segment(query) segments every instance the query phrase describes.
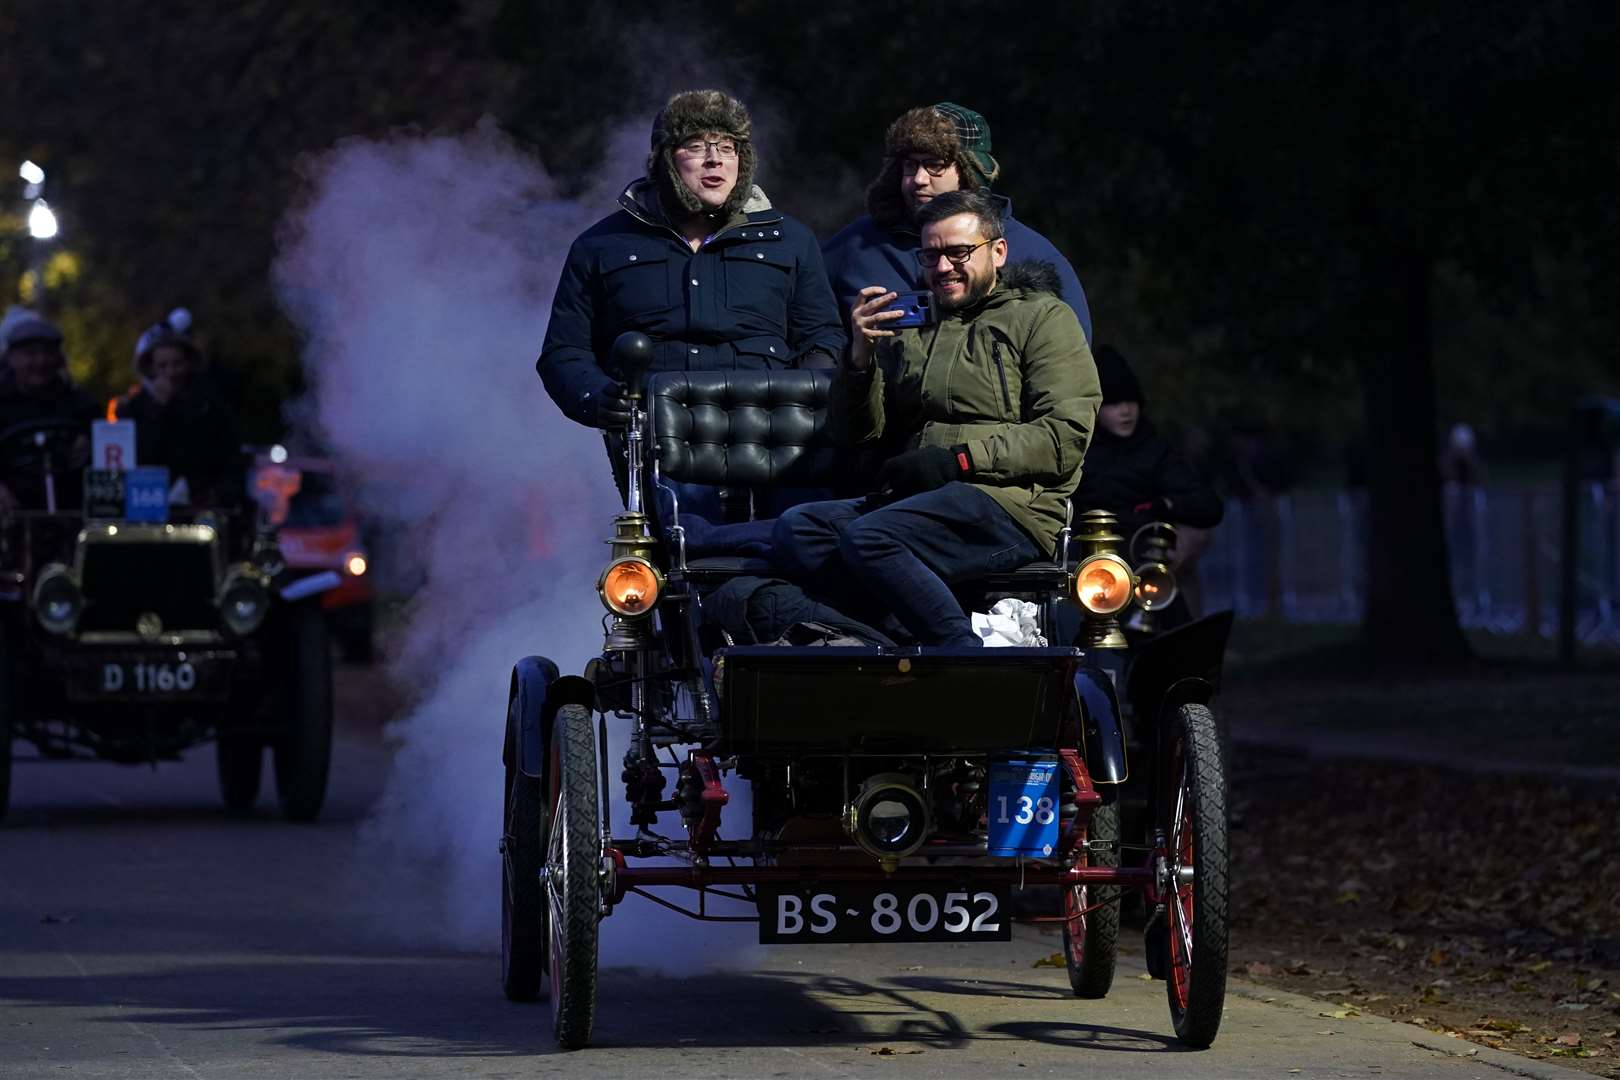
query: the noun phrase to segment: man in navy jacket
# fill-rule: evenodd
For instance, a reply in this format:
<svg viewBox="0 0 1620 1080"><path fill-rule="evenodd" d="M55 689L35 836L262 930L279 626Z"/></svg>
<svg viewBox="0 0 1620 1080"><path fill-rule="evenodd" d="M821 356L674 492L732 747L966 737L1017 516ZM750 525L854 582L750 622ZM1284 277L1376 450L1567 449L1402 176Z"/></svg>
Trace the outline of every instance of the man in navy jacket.
<svg viewBox="0 0 1620 1080"><path fill-rule="evenodd" d="M646 176L631 183L619 197L620 209L587 230L572 245L558 287L537 368L546 388L564 414L580 423L610 430L620 430L629 415L611 353L611 342L624 331L641 331L655 342L654 371L767 369L833 365L847 340L814 235L806 226L775 209L754 181L756 164L748 114L740 102L718 91L690 91L674 96L655 120Z"/></svg>
<svg viewBox="0 0 1620 1080"><path fill-rule="evenodd" d="M920 237L914 221L915 212L930 199L954 190L987 191L1001 172L992 154L989 126L980 114L950 102L911 110L895 121L886 132L883 167L867 191L868 213L834 236L823 248L828 274L840 308L847 314L865 286L880 285L897 292L927 289L915 256ZM1050 262L1057 268L1062 288L1061 298L1075 311L1088 341L1092 339L1092 322L1082 286L1072 266L1049 241L1014 218L1007 198L993 196L999 202L1009 249L1018 252L1018 259Z"/></svg>

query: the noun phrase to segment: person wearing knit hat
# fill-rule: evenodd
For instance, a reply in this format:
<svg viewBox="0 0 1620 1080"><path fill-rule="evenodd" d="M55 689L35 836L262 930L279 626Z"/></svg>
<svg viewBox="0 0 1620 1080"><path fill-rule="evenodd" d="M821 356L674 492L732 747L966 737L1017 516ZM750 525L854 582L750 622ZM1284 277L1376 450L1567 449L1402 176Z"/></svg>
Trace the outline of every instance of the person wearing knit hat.
<svg viewBox="0 0 1620 1080"><path fill-rule="evenodd" d="M718 90L694 90L673 95L654 119L645 174L622 189L617 210L575 239L558 284L537 368L546 390L567 418L603 430L623 494L623 458L615 448L630 414L610 346L620 333L639 330L654 342L653 371L764 370L797 367L832 367L847 341L813 232L774 206L757 183L758 159L750 116L741 101ZM718 514L713 488L680 495L683 526L690 506Z"/></svg>
<svg viewBox="0 0 1620 1080"><path fill-rule="evenodd" d="M1117 348L1103 343L1094 353L1102 395L1096 435L1087 453L1085 471L1074 498L1075 510L1105 509L1116 515L1125 529L1133 530L1149 520L1160 520L1202 528L1213 528L1223 517L1223 504L1215 491L1146 417L1147 399L1137 375Z"/></svg>
<svg viewBox="0 0 1620 1080"><path fill-rule="evenodd" d="M990 127L982 115L955 102L910 109L891 124L885 133L883 162L866 195L867 212L824 244L823 253L835 297L846 314L855 304L862 288L876 284L897 292L926 289L914 252L920 244L915 213L935 197L954 190L988 191L1001 177L1001 165L993 154ZM1062 287L1061 297L1075 312L1089 342L1093 324L1083 289L1072 266L1047 239L1013 217L1010 200L993 194L1000 208L1011 259L1050 262L1057 268Z"/></svg>

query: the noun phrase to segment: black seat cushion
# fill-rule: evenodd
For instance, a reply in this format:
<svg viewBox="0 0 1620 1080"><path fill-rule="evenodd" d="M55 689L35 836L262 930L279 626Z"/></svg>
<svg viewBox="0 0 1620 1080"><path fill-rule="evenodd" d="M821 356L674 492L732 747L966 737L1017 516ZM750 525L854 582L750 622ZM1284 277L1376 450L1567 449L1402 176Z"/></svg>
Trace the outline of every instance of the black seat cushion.
<svg viewBox="0 0 1620 1080"><path fill-rule="evenodd" d="M823 370L665 372L654 377L649 387L652 434L662 475L674 481L732 487L821 486L833 483L845 455L833 446L827 430L827 401L833 373Z"/></svg>

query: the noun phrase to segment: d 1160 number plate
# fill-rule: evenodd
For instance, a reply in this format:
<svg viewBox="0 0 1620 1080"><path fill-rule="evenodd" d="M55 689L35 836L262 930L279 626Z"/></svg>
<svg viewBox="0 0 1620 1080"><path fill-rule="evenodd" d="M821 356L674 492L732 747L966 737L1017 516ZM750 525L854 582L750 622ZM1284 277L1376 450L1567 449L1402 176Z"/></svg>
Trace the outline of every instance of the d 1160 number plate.
<svg viewBox="0 0 1620 1080"><path fill-rule="evenodd" d="M871 883L841 882L819 887L758 887L759 941L763 944L789 944L966 941L1010 941L1011 926L1007 911L1009 888L1004 884L971 886L942 882L875 882Z"/></svg>

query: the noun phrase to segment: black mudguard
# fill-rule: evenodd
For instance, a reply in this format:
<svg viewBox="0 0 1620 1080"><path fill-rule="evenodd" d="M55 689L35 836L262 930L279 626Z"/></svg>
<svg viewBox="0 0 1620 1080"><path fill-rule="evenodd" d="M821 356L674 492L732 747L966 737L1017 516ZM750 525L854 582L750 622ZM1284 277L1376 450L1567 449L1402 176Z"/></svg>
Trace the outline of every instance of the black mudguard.
<svg viewBox="0 0 1620 1080"><path fill-rule="evenodd" d="M595 709L595 686L580 676L560 676L558 667L551 660L538 656L530 656L518 661L512 672L509 702L509 729L507 733L503 763L511 765L514 755L521 771L529 777L540 778L556 711L562 704L578 704Z"/></svg>
<svg viewBox="0 0 1620 1080"><path fill-rule="evenodd" d="M1118 701L1113 684L1107 673L1097 667L1088 665L1077 669L1073 681L1076 699L1080 708L1086 760L1094 783L1101 785L1116 785L1124 782L1128 776L1125 738Z"/></svg>

